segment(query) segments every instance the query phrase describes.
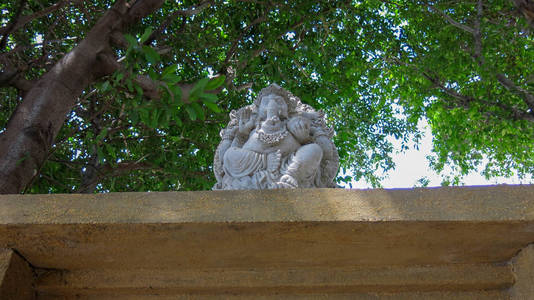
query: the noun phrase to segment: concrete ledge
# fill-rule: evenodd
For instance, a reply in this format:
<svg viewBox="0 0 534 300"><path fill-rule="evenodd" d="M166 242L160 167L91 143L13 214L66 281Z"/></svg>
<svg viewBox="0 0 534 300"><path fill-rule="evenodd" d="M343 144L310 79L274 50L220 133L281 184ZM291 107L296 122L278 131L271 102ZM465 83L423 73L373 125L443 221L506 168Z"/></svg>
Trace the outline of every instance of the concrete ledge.
<svg viewBox="0 0 534 300"><path fill-rule="evenodd" d="M226 269L196 270L138 269L134 273L130 270L78 270L66 272L53 272L41 277L37 284L39 292L46 294L69 295L84 295L110 293L120 294L134 291L139 294L155 294L164 295L209 293L260 294L287 293L294 294L376 292L385 293L409 292L475 290L490 290L509 288L515 281L509 265L485 265L451 265L433 266L334 268L265 269L231 270Z"/></svg>
<svg viewBox="0 0 534 300"><path fill-rule="evenodd" d="M511 264L513 266L513 270L516 277L516 283L510 291L510 293L514 299L528 299L534 297L534 243L521 250L521 251L517 256L512 259Z"/></svg>
<svg viewBox="0 0 534 300"><path fill-rule="evenodd" d="M397 293L332 293L295 295L297 294L278 293L271 295L210 294L194 295L190 294L172 295L141 295L129 294L125 296L124 294L106 295L102 294L96 295L87 295L65 296L41 295L38 300L115 300L119 299L136 300L178 300L182 299L193 300L220 299L225 299L242 300L246 299L263 300L269 299L298 300L326 300L324 299L346 300L442 300L510 300L510 297L504 291L487 291L465 292L457 292L442 291L438 292L419 292Z"/></svg>
<svg viewBox="0 0 534 300"><path fill-rule="evenodd" d="M104 299L111 297L125 299L153 299L154 294L174 300L180 295L198 296L207 295L257 295L262 297L295 298L314 299L315 295L335 294L342 299L510 299L506 290L514 284L514 273L508 262L523 248L534 241L534 186L493 186L402 190L335 190L331 189L157 193L123 193L96 195L16 195L0 196L0 247L15 249L36 267L44 269L36 284L41 299L78 295L83 299Z"/></svg>
<svg viewBox="0 0 534 300"><path fill-rule="evenodd" d="M534 186L528 185L511 186L503 185L482 187L458 187L379 190L309 189L293 190L233 191L130 193L121 193L82 195L77 194L25 195L0 195L0 224L81 224L186 223L241 222L282 222L309 221L313 222L342 221L465 221L474 222L489 221L534 221Z"/></svg>
<svg viewBox="0 0 534 300"><path fill-rule="evenodd" d="M10 249L0 249L0 299L5 300L31 300L35 299L35 292L33 288L33 275L32 271L26 262Z"/></svg>

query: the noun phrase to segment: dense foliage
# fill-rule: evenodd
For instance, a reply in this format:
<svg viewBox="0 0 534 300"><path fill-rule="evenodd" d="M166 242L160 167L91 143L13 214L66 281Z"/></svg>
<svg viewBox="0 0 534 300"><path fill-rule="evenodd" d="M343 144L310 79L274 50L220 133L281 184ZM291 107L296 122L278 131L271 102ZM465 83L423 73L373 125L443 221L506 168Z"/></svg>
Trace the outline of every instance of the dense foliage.
<svg viewBox="0 0 534 300"><path fill-rule="evenodd" d="M251 102L257 92L270 83L278 83L317 109L324 110L336 131L335 142L339 150L342 168L354 175L338 177L340 182L363 179L378 187L382 174L393 168L391 137L402 140L404 147L421 136L416 126L420 119L427 118L434 135L434 155L430 162L438 172L449 166L453 168L453 183L470 171L482 168L485 176L510 175L515 170L521 177L534 174L534 89L532 20L522 15L534 11L519 5L521 1L495 0L474 2L458 1L219 1L165 1L163 6L117 36L112 50L118 66L113 73L95 80L80 96L49 151L48 157L26 190L30 193L209 189L214 181L211 166L219 130L227 123L229 111ZM82 41L104 12L110 9L113 1L62 1L28 0L1 3L0 78L0 132L4 131L10 117L29 89L60 59Z"/></svg>

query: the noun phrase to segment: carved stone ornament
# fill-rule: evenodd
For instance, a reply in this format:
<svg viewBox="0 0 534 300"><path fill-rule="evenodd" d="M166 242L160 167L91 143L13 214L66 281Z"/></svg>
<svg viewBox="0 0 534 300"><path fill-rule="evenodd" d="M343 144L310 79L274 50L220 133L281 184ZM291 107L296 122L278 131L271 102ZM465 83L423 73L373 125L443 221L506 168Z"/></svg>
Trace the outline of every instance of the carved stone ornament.
<svg viewBox="0 0 534 300"><path fill-rule="evenodd" d="M314 110L311 106L301 103L300 99L276 84L272 84L261 91L254 103L231 112L229 123L220 133L222 139L216 151L214 159L214 171L217 181L213 189L218 190L295 188L308 188L337 187L334 181L339 165L338 151L332 141L333 129L326 126L323 112Z"/></svg>

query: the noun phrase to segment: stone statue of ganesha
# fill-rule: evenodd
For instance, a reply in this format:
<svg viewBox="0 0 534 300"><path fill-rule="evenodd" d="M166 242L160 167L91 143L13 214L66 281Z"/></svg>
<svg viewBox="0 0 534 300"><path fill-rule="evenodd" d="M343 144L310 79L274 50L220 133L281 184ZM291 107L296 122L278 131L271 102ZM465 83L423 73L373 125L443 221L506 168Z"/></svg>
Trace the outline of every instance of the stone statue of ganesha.
<svg viewBox="0 0 534 300"><path fill-rule="evenodd" d="M218 190L297 188L304 188L337 187L334 181L339 165L339 159L337 151L332 141L333 129L326 126L323 112L316 112L311 106L301 103L300 99L276 84L272 84L261 91L254 103L230 113L230 121L225 129L220 132L222 140L216 151L214 161L214 171L217 181L213 189Z"/></svg>

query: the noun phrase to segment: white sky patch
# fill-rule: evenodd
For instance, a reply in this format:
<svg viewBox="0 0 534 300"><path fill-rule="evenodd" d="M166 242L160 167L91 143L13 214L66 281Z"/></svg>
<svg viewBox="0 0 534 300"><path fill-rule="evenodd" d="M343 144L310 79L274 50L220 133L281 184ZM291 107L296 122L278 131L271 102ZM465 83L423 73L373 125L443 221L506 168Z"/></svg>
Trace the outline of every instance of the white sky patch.
<svg viewBox="0 0 534 300"><path fill-rule="evenodd" d="M35 42L39 44L41 44L43 41L43 35L41 34L37 34L35 38Z"/></svg>
<svg viewBox="0 0 534 300"><path fill-rule="evenodd" d="M3 17L1 18L0 19L0 25L7 25L9 21L9 19L4 17ZM10 12L8 10L2 9L0 12L2 16L8 16L6 15Z"/></svg>
<svg viewBox="0 0 534 300"><path fill-rule="evenodd" d="M443 178L429 167L429 163L426 157L431 154L432 146L432 135L429 127L426 121L421 121L418 126L423 133L423 136L418 144L419 148L417 151L414 143L410 144L410 149L402 153L394 153L392 156L396 165L394 169L388 172L388 177L380 182L384 188L410 188L421 185L417 182L422 178L427 178L429 181L428 187L441 186ZM483 185L506 184L527 184L532 183L532 180L525 179L521 181L517 176L509 178L499 177L488 179L478 173L471 173L461 179L461 185ZM352 188L372 188L372 186L363 180L352 182ZM401 146L401 142L394 139L390 139L397 151ZM342 186L349 188L348 184ZM350 172L346 175L352 175Z"/></svg>
<svg viewBox="0 0 534 300"><path fill-rule="evenodd" d="M287 32L285 35L286 38L289 39L293 39L295 36L296 35L295 32Z"/></svg>
<svg viewBox="0 0 534 300"><path fill-rule="evenodd" d="M207 67L208 75L209 78L211 78L215 77L216 73L215 75L215 72L211 66L209 67Z"/></svg>

